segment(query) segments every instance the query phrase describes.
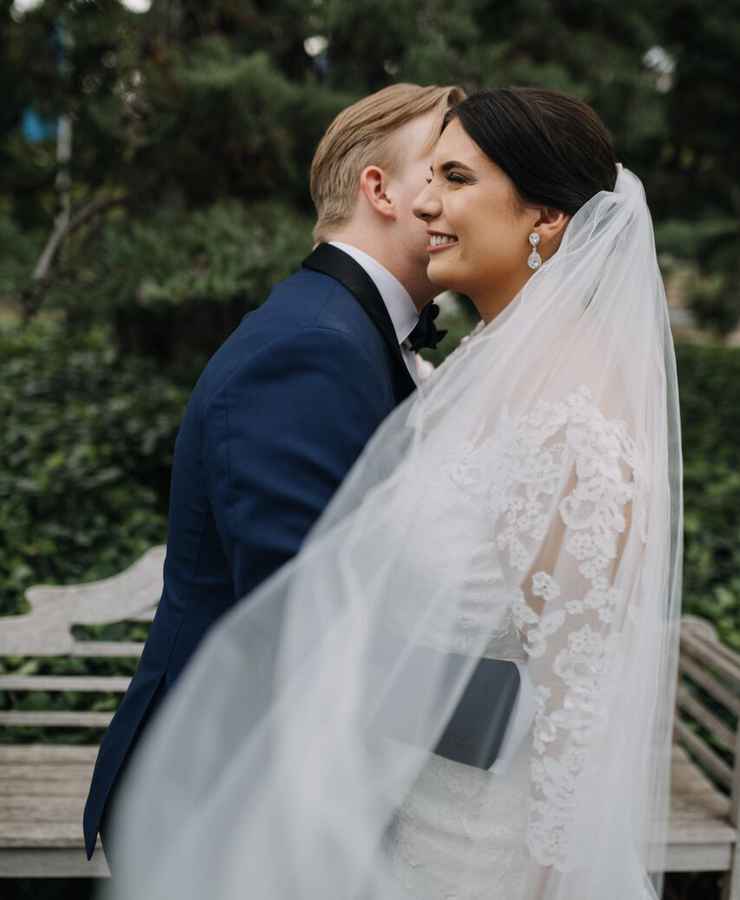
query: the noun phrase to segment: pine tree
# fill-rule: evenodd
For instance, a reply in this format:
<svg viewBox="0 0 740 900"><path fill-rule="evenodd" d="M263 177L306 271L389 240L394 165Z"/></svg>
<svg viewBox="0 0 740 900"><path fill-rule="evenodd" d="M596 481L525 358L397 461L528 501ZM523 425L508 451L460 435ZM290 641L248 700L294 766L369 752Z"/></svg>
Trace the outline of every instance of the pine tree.
<svg viewBox="0 0 740 900"><path fill-rule="evenodd" d="M342 106L391 82L459 83L468 88L534 83L566 90L591 102L612 129L621 160L643 177L656 218L683 221L719 214L737 226L737 106L732 77L738 57L737 28L722 28L722 14L700 10L698 0L679 0L680 16L660 5L629 0L583 4L545 0L370 0L360 6L339 0L211 0L155 0L148 14L135 15L115 0L49 0L22 15L12 14L10 0L0 3L0 75L5 89L0 100L0 296L33 314L39 307L63 311L70 323L110 320L122 345L174 359L213 348L247 310L261 303L272 283L293 268L310 248L311 205L306 182L310 158L326 125ZM44 124L67 118L73 131L70 165L60 166L54 138L31 142L23 128L30 110ZM69 200L69 221L57 218L61 195ZM737 247L736 227L729 246Z"/></svg>

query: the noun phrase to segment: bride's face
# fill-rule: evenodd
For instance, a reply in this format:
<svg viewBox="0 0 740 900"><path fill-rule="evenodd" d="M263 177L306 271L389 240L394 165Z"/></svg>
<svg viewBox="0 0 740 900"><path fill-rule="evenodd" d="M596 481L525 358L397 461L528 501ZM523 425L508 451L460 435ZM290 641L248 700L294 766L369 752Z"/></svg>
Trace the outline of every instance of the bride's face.
<svg viewBox="0 0 740 900"><path fill-rule="evenodd" d="M432 284L466 294L474 301L483 319L489 320L509 302L533 273L526 263L531 250L527 237L533 230L538 232L539 209L523 206L509 177L487 157L466 133L457 119L453 119L443 132L435 147L427 186L415 200L413 212L427 223L429 261L427 273Z"/></svg>

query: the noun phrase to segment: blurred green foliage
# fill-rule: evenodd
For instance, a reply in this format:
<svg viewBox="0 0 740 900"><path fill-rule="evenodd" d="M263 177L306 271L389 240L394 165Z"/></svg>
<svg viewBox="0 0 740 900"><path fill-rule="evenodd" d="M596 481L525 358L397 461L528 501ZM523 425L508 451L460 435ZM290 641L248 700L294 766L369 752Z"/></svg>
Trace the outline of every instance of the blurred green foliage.
<svg viewBox="0 0 740 900"><path fill-rule="evenodd" d="M157 371L154 362L121 355L112 344L108 330L100 328L72 336L57 322L39 320L29 328L7 327L0 332L0 480L0 614L21 611L23 591L31 583L61 583L100 578L115 573L154 543L160 543L165 535L167 487L175 434L186 398L186 392Z"/></svg>
<svg viewBox="0 0 740 900"><path fill-rule="evenodd" d="M685 526L684 610L706 617L716 625L722 640L740 652L740 405L737 401L740 378L740 349L680 344L677 349L681 400L684 458Z"/></svg>
<svg viewBox="0 0 740 900"><path fill-rule="evenodd" d="M694 320L699 327L720 337L732 333L738 323L738 294L740 290L740 266L736 272L731 269L720 269L706 273L693 272L688 283L687 304L693 314Z"/></svg>
<svg viewBox="0 0 740 900"><path fill-rule="evenodd" d="M64 273L64 279L48 291L47 306L64 313L71 328L86 327L95 322L111 322L113 342L125 353L144 354L170 366L185 367L195 375L212 352L238 324L246 312L257 307L268 294L273 284L293 271L310 250L310 222L280 204L261 204L248 208L238 202L224 200L194 211L166 205L140 220L115 215L102 235L96 252L82 268L76 263Z"/></svg>
<svg viewBox="0 0 740 900"><path fill-rule="evenodd" d="M102 326L70 335L57 321L39 320L29 327L6 327L0 334L0 415L5 425L0 437L4 465L0 471L0 542L6 551L0 556L0 613L19 612L23 608L22 591L33 582L65 583L100 578L120 570L151 545L164 540L171 456L189 385L187 375L159 372L147 358L119 353L112 344L110 332ZM740 406L736 401L740 372L740 350L684 343L677 346L682 412L685 495L685 609L716 620L726 640L740 650ZM438 350L424 353L438 365L475 322L466 306L439 321L450 333Z"/></svg>
<svg viewBox="0 0 740 900"><path fill-rule="evenodd" d="M0 0L0 301L31 315L44 307L112 319L118 344L170 359L211 351L234 326L239 311L263 301L266 285L310 249L308 167L317 142L333 115L354 99L394 81L458 83L468 89L509 84L538 84L566 90L592 103L613 132L620 159L642 177L656 221L674 225L657 233L660 253L697 265L696 308L703 323L724 334L740 316L740 101L734 86L740 54L740 0L727 0L710 10L698 0L574 4L527 0L490 3L479 0L373 0L361 5L321 0L312 3L220 0L155 0L146 15L133 15L122 4L105 0L48 0L22 15L11 12L11 0ZM72 155L67 168L60 164L54 139L30 141L21 124L29 110L51 125L65 115L72 126ZM61 189L67 183L71 219L41 278L31 276L52 231Z"/></svg>

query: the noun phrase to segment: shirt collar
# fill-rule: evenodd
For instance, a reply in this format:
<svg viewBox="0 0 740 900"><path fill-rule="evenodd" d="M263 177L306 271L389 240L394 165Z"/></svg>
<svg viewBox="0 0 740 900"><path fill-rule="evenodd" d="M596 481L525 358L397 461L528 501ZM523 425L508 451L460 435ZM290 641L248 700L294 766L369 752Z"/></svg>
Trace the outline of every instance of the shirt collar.
<svg viewBox="0 0 740 900"><path fill-rule="evenodd" d="M419 314L408 292L396 277L373 257L352 245L337 241L328 242L343 251L353 258L365 271L374 283L378 290L390 316L399 345L408 338L419 319Z"/></svg>

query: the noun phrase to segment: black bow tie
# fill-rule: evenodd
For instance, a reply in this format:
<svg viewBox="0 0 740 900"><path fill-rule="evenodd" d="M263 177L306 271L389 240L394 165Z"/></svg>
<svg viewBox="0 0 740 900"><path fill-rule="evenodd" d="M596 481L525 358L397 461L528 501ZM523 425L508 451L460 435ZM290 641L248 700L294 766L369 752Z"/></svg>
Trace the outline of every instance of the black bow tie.
<svg viewBox="0 0 740 900"><path fill-rule="evenodd" d="M439 307L433 303L429 303L423 308L418 321L407 339L410 349L415 352L425 347L435 349L437 345L447 334L446 330L437 329L434 322L440 311Z"/></svg>

